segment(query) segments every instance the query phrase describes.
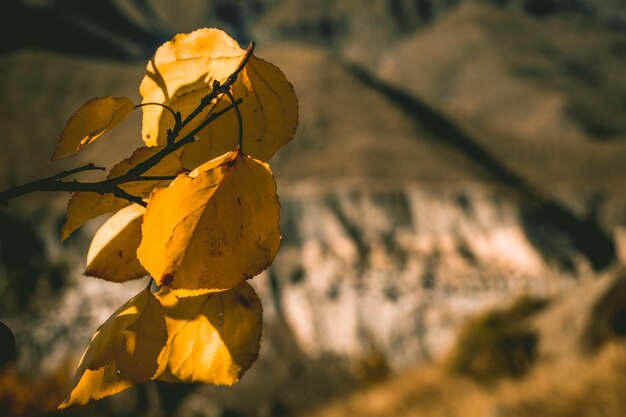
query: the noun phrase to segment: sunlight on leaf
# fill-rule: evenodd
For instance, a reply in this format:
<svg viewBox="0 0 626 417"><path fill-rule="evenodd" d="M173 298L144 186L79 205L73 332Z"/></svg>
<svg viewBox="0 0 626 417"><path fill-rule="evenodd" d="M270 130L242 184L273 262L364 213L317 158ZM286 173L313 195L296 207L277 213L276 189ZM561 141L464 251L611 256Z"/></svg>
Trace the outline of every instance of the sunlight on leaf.
<svg viewBox="0 0 626 417"><path fill-rule="evenodd" d="M145 208L136 203L117 212L104 223L94 235L87 256L87 266L84 274L115 282L122 282L143 277L148 274L138 261L136 252L141 240L141 225Z"/></svg>
<svg viewBox="0 0 626 417"><path fill-rule="evenodd" d="M239 106L243 120L243 141L242 152L262 161L268 161L278 149L290 141L296 129L298 117L298 103L293 88L279 69L259 58L252 57L231 90L235 98L243 98L243 103ZM230 145L230 149L238 142L238 124L235 112L231 111L199 132L200 141L191 144L184 148L181 155L183 165L190 168L198 166L205 160L216 155L218 144L224 143L224 147ZM216 112L230 105L230 101L223 96L211 111Z"/></svg>
<svg viewBox="0 0 626 417"><path fill-rule="evenodd" d="M171 382L198 382L222 385L230 385L236 382L258 357L262 327L262 309L260 301L250 284L244 283L228 291L192 297L178 298L166 287L162 288L156 296L162 304L165 312L168 337L167 344L158 358L159 366L155 379Z"/></svg>
<svg viewBox="0 0 626 417"><path fill-rule="evenodd" d="M159 48L147 68L147 74L140 87L143 103L156 102L168 105L175 111L180 111L183 118L194 110L202 97L210 92L213 81L223 82L237 68L245 53L231 37L216 29L201 29L189 34L179 35ZM298 112L298 102L293 88L279 69L263 60L253 56L232 87L234 97L243 99L243 103L239 106L244 120L242 152L265 162L282 146L291 140L297 126ZM199 141L182 149L181 158L185 168L192 169L205 162L237 147L238 143L238 125L235 112L231 111L207 126L198 133ZM165 144L167 131L172 125L173 119L169 113L159 106L144 106L143 111L143 139L148 146ZM210 114L222 110L231 104L227 97L221 97L208 106L200 117L183 129L181 137L193 129Z"/></svg>
<svg viewBox="0 0 626 417"><path fill-rule="evenodd" d="M293 137L298 123L298 101L292 86L277 67L253 55L254 44L245 52L234 39L218 29L200 29L191 33L178 35L161 46L149 62L139 90L142 97L142 138L145 145L110 169L106 180L91 182L64 179L95 167L92 163L11 190L10 198L42 184L56 190L89 190L72 194L67 207L67 220L62 229L63 240L85 222L106 213L115 212L96 232L89 247L85 274L117 283L152 275L149 286L123 305L96 331L79 364L72 391L60 409L109 396L150 380L225 385L236 383L258 357L262 330L262 305L254 290L246 281L264 271L274 260L280 245L279 215L280 207L274 178L267 161ZM52 159L74 155L126 118L136 106L127 98L102 97L87 102L69 119ZM150 291L155 285L159 288L155 295Z"/></svg>
<svg viewBox="0 0 626 417"><path fill-rule="evenodd" d="M97 139L102 135L125 119L134 109L134 105L131 100L125 97L117 98L108 96L93 99L86 102L70 117L62 133L56 149L52 157L53 161L77 154L84 147L88 145Z"/></svg>
<svg viewBox="0 0 626 417"><path fill-rule="evenodd" d="M144 103L156 102L165 104L178 111L185 117L197 107L201 98L210 91L213 81L217 80L221 82L228 77L242 59L244 52L235 41L222 31L215 29L201 29L189 34L180 34L158 48L154 57L150 60L146 69L146 74L140 86L140 92ZM164 145L166 140L166 130L172 126L173 120L169 112L158 106L143 106L142 136L147 146ZM234 147L223 149L223 153Z"/></svg>
<svg viewBox="0 0 626 417"><path fill-rule="evenodd" d="M142 228L143 239L137 253L141 263L160 285L170 286L174 291L218 291L231 288L259 273L269 266L277 252L280 242L280 234L278 222L280 207L276 193L276 187L270 168L265 164L236 152L231 152L200 167L189 175L180 175L169 187L156 190L150 197Z"/></svg>
<svg viewBox="0 0 626 417"><path fill-rule="evenodd" d="M65 408L73 404L84 404L91 400L115 394L136 384L148 381L153 377L158 369L157 360L167 340L167 332L162 306L147 287L114 313L96 332L80 362L75 379L75 385L69 397L59 408Z"/></svg>

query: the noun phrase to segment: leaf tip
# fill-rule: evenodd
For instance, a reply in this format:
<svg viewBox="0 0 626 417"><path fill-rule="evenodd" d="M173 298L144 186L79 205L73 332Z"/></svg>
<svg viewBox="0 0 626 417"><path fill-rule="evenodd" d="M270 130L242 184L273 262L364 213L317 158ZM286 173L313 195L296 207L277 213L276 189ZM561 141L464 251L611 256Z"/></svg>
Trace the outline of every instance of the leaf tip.
<svg viewBox="0 0 626 417"><path fill-rule="evenodd" d="M68 239L72 232L71 228L70 227L67 222L63 225L61 232L61 241L63 242Z"/></svg>
<svg viewBox="0 0 626 417"><path fill-rule="evenodd" d="M57 407L58 410L64 410L70 407L72 404L70 401L69 397L67 400L66 400Z"/></svg>

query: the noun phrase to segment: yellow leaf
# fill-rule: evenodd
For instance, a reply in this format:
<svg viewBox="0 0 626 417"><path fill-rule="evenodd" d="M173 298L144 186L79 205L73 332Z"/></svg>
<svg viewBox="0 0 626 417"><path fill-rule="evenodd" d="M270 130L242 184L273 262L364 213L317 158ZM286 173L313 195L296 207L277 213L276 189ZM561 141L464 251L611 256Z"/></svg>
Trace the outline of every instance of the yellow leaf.
<svg viewBox="0 0 626 417"><path fill-rule="evenodd" d="M122 391L136 384L148 381L155 375L158 368L157 360L167 340L167 332L162 306L150 291L146 288L114 313L96 332L79 365L75 379L75 385L69 397L59 408L65 408L73 404L84 404L93 399L99 399Z"/></svg>
<svg viewBox="0 0 626 417"><path fill-rule="evenodd" d="M94 141L102 135L125 119L134 109L134 105L131 100L125 97L116 98L108 96L93 99L86 102L70 117L62 133L56 149L52 157L53 160L61 159L67 157L77 154L81 149Z"/></svg>
<svg viewBox="0 0 626 417"><path fill-rule="evenodd" d="M136 252L141 240L141 225L145 208L136 203L120 210L107 220L94 235L87 256L87 266L84 274L115 282L122 282L143 277L148 274L138 261Z"/></svg>
<svg viewBox="0 0 626 417"><path fill-rule="evenodd" d="M126 207L132 203L126 200L117 198L110 194L100 194L93 192L75 192L71 197L68 203L67 208L66 221L62 227L61 236L62 240L67 239L71 234L75 230L87 221L107 213Z"/></svg>
<svg viewBox="0 0 626 417"><path fill-rule="evenodd" d="M277 252L280 243L279 218L279 204L274 180L269 168L266 164L236 152L231 152L203 165L188 175L179 175L168 187L156 190L150 197L142 228L142 241L137 252L140 262L153 277L159 285L167 285L180 295L223 290L231 288L258 274L270 265Z"/></svg>
<svg viewBox="0 0 626 417"><path fill-rule="evenodd" d="M183 117L190 113L199 103L201 97L208 93L214 80L223 81L236 68L244 53L235 41L222 31L215 29L201 29L189 34L180 34L158 48L154 56L147 65L146 74L140 86L140 92L144 103L156 102L165 104L182 113ZM166 131L173 126L173 118L166 110L159 106L143 106L142 135L147 146L163 145L166 141Z"/></svg>
<svg viewBox="0 0 626 417"><path fill-rule="evenodd" d="M67 239L71 233L87 221L107 213L121 209L133 203L129 201L118 198L110 194L100 194L93 192L77 192L72 195L67 207L67 221L63 226L61 236L63 240ZM132 155L115 165L106 178L114 178L124 174L138 164L148 159L162 148L141 147L134 151ZM177 175L183 171L178 155L174 153L164 158L157 164L146 172L144 176L164 176ZM154 188L167 184L169 181L132 181L119 186L124 190L132 195L143 197L148 197Z"/></svg>
<svg viewBox="0 0 626 417"><path fill-rule="evenodd" d="M260 301L250 285L244 283L228 291L192 297L178 298L165 286L156 295L165 310L168 339L165 347L158 358L159 368L154 379L172 382L198 382L221 385L230 385L236 382L258 357L262 327L262 309Z"/></svg>
<svg viewBox="0 0 626 417"><path fill-rule="evenodd" d="M198 106L200 99L211 91L213 80L224 82L239 65L245 53L231 37L216 29L201 29L191 33L179 35L159 48L147 68L147 73L140 87L143 103L154 102L162 103L181 113L184 118ZM243 119L243 152L255 158L266 161L282 146L291 139L297 126L298 104L293 88L279 69L263 60L253 56L232 87L233 96L244 100L240 107ZM197 133L200 140L187 146L182 152L183 167L192 169L204 162L236 148L238 144L238 124L234 111L230 111ZM148 146L163 145L166 140L167 129L173 127L173 119L170 113L158 106L143 106L143 139ZM197 120L189 124L181 133L181 137L188 133L210 114L223 109L231 103L225 95L210 104Z"/></svg>

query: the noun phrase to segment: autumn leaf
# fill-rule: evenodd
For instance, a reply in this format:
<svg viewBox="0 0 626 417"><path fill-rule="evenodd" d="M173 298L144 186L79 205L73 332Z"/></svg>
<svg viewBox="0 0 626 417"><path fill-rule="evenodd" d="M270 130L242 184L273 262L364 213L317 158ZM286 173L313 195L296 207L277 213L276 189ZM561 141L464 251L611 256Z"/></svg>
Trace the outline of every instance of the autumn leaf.
<svg viewBox="0 0 626 417"><path fill-rule="evenodd" d="M110 169L106 180L65 187L91 191L73 193L67 208L67 220L62 229L63 240L87 220L117 210L94 235L87 257L86 274L119 283L150 274L155 281L116 311L95 333L80 362L69 398L58 407L64 408L109 396L150 380L225 385L236 383L258 357L262 330L262 308L258 296L246 281L269 267L280 246L279 214L280 206L272 173L266 161L293 136L297 125L298 103L293 88L278 67L252 55L253 45L246 53L233 39L218 29L202 29L178 36L161 46L148 64L140 89L142 97L142 137L146 145ZM104 97L87 102L69 119L53 157L57 159L74 154L122 121L135 107L128 98ZM45 179L58 188L70 182L59 180L92 167L88 165ZM149 289L155 282L161 289L154 295ZM123 190L134 203L119 197ZM232 100L238 100L237 108L231 110ZM212 92L212 101L202 99Z"/></svg>
<svg viewBox="0 0 626 417"><path fill-rule="evenodd" d="M102 225L93 237L87 256L87 266L84 274L115 282L122 282L143 277L148 274L138 261L136 252L141 240L141 225L145 208L136 203L117 212Z"/></svg>
<svg viewBox="0 0 626 417"><path fill-rule="evenodd" d="M125 97L116 98L108 96L93 99L86 102L70 117L62 133L56 149L52 157L53 161L74 155L125 119L134 109L134 105L131 100Z"/></svg>
<svg viewBox="0 0 626 417"><path fill-rule="evenodd" d="M280 243L279 218L279 204L274 180L268 165L237 152L231 152L203 165L188 175L180 175L166 188L158 189L151 195L145 215L142 230L143 238L137 252L140 262L159 284L169 286L180 296L229 289L256 275L269 266L276 254Z"/></svg>
<svg viewBox="0 0 626 417"><path fill-rule="evenodd" d="M189 34L177 35L173 40L162 45L148 64L145 76L140 87L143 103L155 102L164 104L181 113L183 118L196 108L201 98L210 92L214 81L222 83L237 69L245 54L235 41L222 31L215 29L201 29ZM279 69L257 57L252 56L232 87L233 96L244 100L239 106L244 121L242 149L244 153L258 159L266 161L282 146L291 140L297 126L298 104L293 88ZM238 146L238 122L232 110L208 125L198 133L199 141L186 146L181 155L184 167L191 169ZM173 117L160 106L143 106L142 136L148 147L166 143L167 129L173 125ZM222 110L230 104L229 99L223 95L206 108L204 113L182 130L181 137L188 133L210 114Z"/></svg>
<svg viewBox="0 0 626 417"><path fill-rule="evenodd" d="M101 194L93 192L78 192L73 194L68 203L66 221L62 228L61 236L62 240L67 239L75 230L86 222L101 215L121 209L132 204L130 201L116 197L111 194ZM115 165L106 178L114 178L124 174L129 170L157 153L161 148L141 147L134 151L132 155ZM172 153L164 158L153 167L148 170L144 175L149 176L164 176L177 175L183 171L178 154ZM120 188L132 195L143 197L148 197L154 188L167 184L167 180L157 180L153 181L132 181L121 184Z"/></svg>
<svg viewBox="0 0 626 417"><path fill-rule="evenodd" d="M221 385L230 385L236 382L258 357L262 328L262 309L260 301L250 285L243 283L228 291L192 297L178 298L167 287L163 287L156 295L164 310L168 336L168 340L158 359L159 368L154 379L170 382L198 382Z"/></svg>
<svg viewBox="0 0 626 417"><path fill-rule="evenodd" d="M93 399L98 399L121 392L135 384L146 382L154 376L159 368L157 360L168 338L162 306L147 287L115 312L96 332L81 360L75 378L75 385L69 397L59 408L65 408L73 404L84 404Z"/></svg>
<svg viewBox="0 0 626 417"><path fill-rule="evenodd" d="M68 202L66 212L66 221L62 227L61 232L61 239L65 241L75 230L86 222L101 215L126 207L132 203L109 194L101 194L93 192L78 192L73 194Z"/></svg>

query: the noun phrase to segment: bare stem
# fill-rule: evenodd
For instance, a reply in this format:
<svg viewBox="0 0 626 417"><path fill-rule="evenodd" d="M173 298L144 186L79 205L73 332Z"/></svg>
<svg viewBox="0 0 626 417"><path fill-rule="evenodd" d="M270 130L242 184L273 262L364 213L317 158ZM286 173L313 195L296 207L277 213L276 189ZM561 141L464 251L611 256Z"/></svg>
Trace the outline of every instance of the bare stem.
<svg viewBox="0 0 626 417"><path fill-rule="evenodd" d="M0 205L5 205L11 200L20 196L34 192L45 191L78 192L93 192L101 194L111 194L117 197L145 206L146 204L140 197L131 195L119 186L132 181L169 180L175 178L171 176L143 176L147 171L156 165L164 158L186 145L194 141L195 136L208 125L229 111L234 109L237 114L239 126L239 141L240 147L242 140L242 118L238 107L242 102L241 98L235 99L230 91L230 87L236 82L238 76L248 62L252 55L255 44L251 41L242 60L236 70L228 77L224 83L214 82L211 91L201 99L197 107L183 120L180 113L161 103L145 103L135 107L140 107L144 105L158 105L167 109L174 117L175 122L173 128L168 131L166 145L151 157L135 166L119 176L95 182L62 181L62 179L74 174L91 170L104 170L104 167L98 167L91 163L45 178L37 180L18 186L14 186L0 193ZM221 94L226 95L232 103L220 111L211 114L190 132L183 137L179 138L181 131L194 120Z"/></svg>
<svg viewBox="0 0 626 417"><path fill-rule="evenodd" d="M144 207L147 207L147 203L143 201L142 197L132 195L121 188L119 187L113 187L112 190L112 194L117 197L123 199L125 199L132 202L140 205Z"/></svg>
<svg viewBox="0 0 626 417"><path fill-rule="evenodd" d="M164 108L170 112L174 118L175 122L176 121L178 120L177 115L177 113L170 107L162 103L154 102L147 102L149 103L144 103L138 104L134 106L135 109L140 108L146 106L150 106L150 105L163 107Z"/></svg>
<svg viewBox="0 0 626 417"><path fill-rule="evenodd" d="M95 170L101 170L103 171L107 169L104 167L94 166L96 165L92 163L88 163L88 164L72 169L61 172L48 178L48 179L53 180L64 178L68 176L78 173L86 171Z"/></svg>
<svg viewBox="0 0 626 417"><path fill-rule="evenodd" d="M242 153L243 151L243 122L241 112L238 106L238 102L237 102L229 89L224 91L224 94L230 99L231 103L235 106L234 109L237 117L238 125L238 138L239 148Z"/></svg>

